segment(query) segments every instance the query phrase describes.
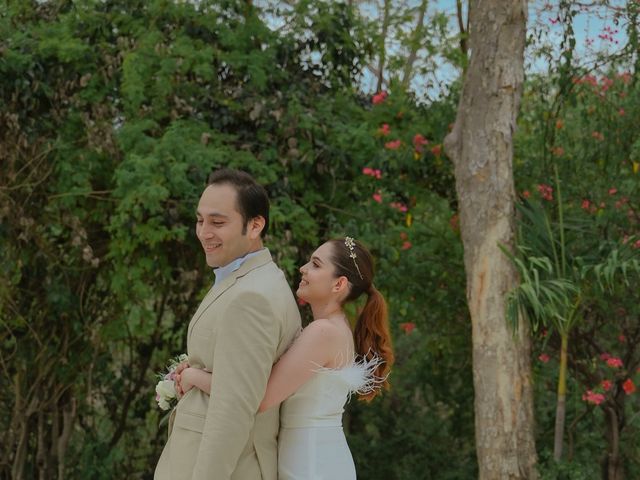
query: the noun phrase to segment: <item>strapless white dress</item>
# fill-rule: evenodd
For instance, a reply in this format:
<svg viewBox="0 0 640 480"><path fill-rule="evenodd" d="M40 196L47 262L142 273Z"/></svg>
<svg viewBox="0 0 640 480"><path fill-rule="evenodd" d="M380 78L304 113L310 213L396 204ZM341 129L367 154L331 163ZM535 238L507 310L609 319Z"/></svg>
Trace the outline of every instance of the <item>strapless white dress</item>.
<svg viewBox="0 0 640 480"><path fill-rule="evenodd" d="M356 473L354 462L346 441L342 426L342 417L345 405L352 393L366 393L378 387L383 380L372 374L382 361L376 357L369 361L354 362L349 366L338 369L318 368L316 375L283 403L280 414L280 430L278 440L278 480L356 480Z"/></svg>

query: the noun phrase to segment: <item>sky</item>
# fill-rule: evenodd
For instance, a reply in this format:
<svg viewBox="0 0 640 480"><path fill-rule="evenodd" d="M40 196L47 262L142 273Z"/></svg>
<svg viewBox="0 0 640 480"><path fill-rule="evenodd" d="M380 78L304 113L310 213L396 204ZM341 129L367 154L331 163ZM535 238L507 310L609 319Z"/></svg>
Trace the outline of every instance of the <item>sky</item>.
<svg viewBox="0 0 640 480"><path fill-rule="evenodd" d="M614 22L615 11L624 7L626 0L608 0L609 7L602 6L603 0L586 0L582 2L575 1L576 14L573 20L573 27L576 40L576 58L579 62L587 64L593 61L598 52L611 54L623 47L627 39L623 25L616 26ZM528 5L528 20L527 25L528 33L540 30L545 41L554 46L554 57L558 58L562 36L562 23L558 18L560 1L529 0ZM425 90L425 79L417 77L411 85L418 95L432 98L438 96L442 89L437 84L447 85L459 76L459 72L446 62L442 62L431 80L433 86ZM428 15L438 11L446 13L449 18L451 33L458 32L455 0L436 0L429 2ZM535 45L528 47L526 56L525 67L529 73L542 73L548 70L548 62L534 56ZM362 87L365 92L372 93L376 85L376 78L369 72L363 79ZM376 17L378 13L372 1L362 1L366 14ZM418 6L419 0L407 0L408 6ZM586 7L580 4L591 5ZM469 3L465 0L463 4Z"/></svg>

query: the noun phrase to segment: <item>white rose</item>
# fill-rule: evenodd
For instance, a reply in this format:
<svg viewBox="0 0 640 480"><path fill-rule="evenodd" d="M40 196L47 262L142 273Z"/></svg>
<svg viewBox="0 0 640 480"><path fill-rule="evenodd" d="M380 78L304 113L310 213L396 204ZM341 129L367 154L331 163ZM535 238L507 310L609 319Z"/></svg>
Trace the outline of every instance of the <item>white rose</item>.
<svg viewBox="0 0 640 480"><path fill-rule="evenodd" d="M177 394L175 388L174 381L170 380L160 380L156 386L156 392L160 397L161 399L165 400L176 398Z"/></svg>
<svg viewBox="0 0 640 480"><path fill-rule="evenodd" d="M163 410L168 410L170 409L170 405L167 400L163 399L165 398L160 398L158 401L158 403L159 407Z"/></svg>

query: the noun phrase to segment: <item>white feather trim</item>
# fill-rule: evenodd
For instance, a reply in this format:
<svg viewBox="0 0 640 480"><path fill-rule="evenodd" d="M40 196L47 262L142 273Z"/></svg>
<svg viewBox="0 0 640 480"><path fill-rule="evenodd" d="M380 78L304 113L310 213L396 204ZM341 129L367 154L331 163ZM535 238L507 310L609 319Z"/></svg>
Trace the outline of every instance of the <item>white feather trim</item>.
<svg viewBox="0 0 640 480"><path fill-rule="evenodd" d="M350 393L356 393L362 395L367 395L381 388L388 376L388 374L383 377L375 375L375 372L379 366L385 363L384 359L374 353L363 356L356 357L351 364L341 368L336 368L318 367L315 371L337 376L341 379L348 385ZM370 355L370 359L366 358Z"/></svg>

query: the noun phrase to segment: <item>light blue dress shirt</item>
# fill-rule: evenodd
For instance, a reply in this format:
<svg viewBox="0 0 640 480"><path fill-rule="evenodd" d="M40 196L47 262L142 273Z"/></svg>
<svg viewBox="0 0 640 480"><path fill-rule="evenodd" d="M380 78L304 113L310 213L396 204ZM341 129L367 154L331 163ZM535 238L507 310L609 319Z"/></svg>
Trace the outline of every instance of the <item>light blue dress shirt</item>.
<svg viewBox="0 0 640 480"><path fill-rule="evenodd" d="M266 248L264 248L257 251L249 253L242 257L236 259L231 262L223 267L219 267L214 269L215 278L214 287L221 282L226 278L233 272L239 269L242 264L248 259L258 254Z"/></svg>

